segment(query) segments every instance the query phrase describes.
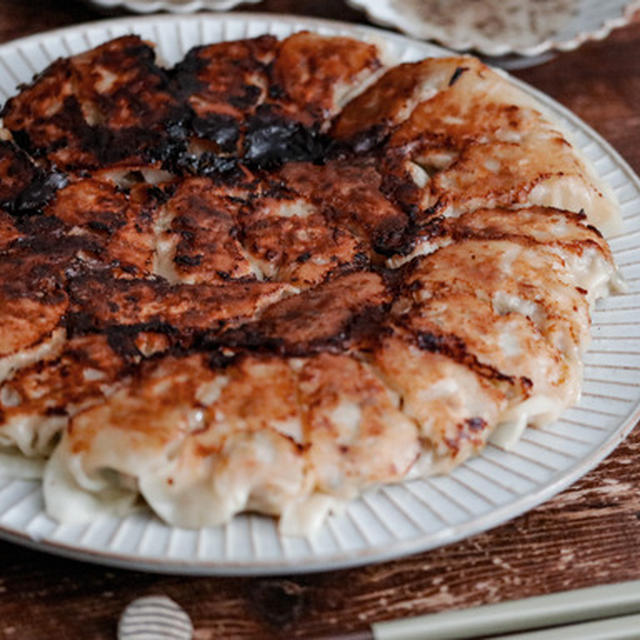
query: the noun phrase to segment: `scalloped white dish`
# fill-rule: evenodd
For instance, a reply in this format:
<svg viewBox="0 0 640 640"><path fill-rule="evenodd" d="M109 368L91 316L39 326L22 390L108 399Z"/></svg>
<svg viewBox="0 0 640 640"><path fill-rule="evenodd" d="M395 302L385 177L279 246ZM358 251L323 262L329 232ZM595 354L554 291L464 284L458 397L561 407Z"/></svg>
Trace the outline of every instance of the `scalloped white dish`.
<svg viewBox="0 0 640 640"><path fill-rule="evenodd" d="M352 7L365 11L372 22L395 28L414 38L436 41L449 48L461 51L472 50L484 56L503 56L507 55L534 56L553 50L564 51L573 50L586 41L603 39L614 29L627 23L636 9L640 8L639 0L546 0L549 9L538 14L530 14L526 9L526 4L519 1L504 2L495 0L486 0L490 8L502 4L503 14L484 12L472 20L470 12L483 3L468 3L463 7L459 0L433 0L437 13L425 14L425 4L420 0L346 0ZM540 34L535 36L529 25L542 21L553 22L551 29L540 28ZM447 4L451 5L451 16L447 12ZM469 25L464 23L469 15ZM508 4L511 12L504 8Z"/></svg>
<svg viewBox="0 0 640 640"><path fill-rule="evenodd" d="M0 476L0 537L42 550L98 563L166 573L244 575L294 573L332 569L385 560L438 547L475 534L509 520L558 493L597 464L629 433L640 416L640 325L637 320L640 309L640 182L622 158L596 133L555 101L518 81L511 80L542 102L572 134L575 143L594 164L598 173L609 182L621 204L625 233L610 239L611 249L629 285L629 292L600 302L593 316L593 344L586 356L585 381L581 403L564 413L563 419L542 429L528 429L513 450L507 452L491 446L446 477L415 480L371 491L349 504L344 513L330 516L320 530L309 539L281 537L272 519L251 514L237 517L225 526L192 531L168 526L146 511L123 518L103 517L83 526L59 525L45 514L40 483ZM181 58L189 48L199 44L271 33L283 38L300 29L385 41L398 59L405 62L449 53L440 47L374 29L320 20L260 14L203 14L188 16L152 16L104 21L40 34L0 46L0 102L4 102L16 88L59 56L68 56L130 31L157 43L159 56L170 64Z"/></svg>
<svg viewBox="0 0 640 640"><path fill-rule="evenodd" d="M112 9L121 8L138 13L152 13L161 11L165 11L173 13L190 13L202 10L217 11L226 11L242 4L253 4L261 1L259 0L87 0L92 4L103 9Z"/></svg>

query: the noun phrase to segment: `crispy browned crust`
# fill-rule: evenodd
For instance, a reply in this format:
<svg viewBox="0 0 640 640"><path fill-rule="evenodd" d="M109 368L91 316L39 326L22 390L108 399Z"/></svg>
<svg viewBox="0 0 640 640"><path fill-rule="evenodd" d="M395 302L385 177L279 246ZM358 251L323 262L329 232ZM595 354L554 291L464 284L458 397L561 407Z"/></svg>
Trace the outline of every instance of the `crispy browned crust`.
<svg viewBox="0 0 640 640"><path fill-rule="evenodd" d="M285 284L251 281L230 282L223 285L170 285L163 279L120 279L101 274L73 278L68 285L74 310L91 318L91 326L101 330L111 326L130 326L156 324L166 326L168 331L187 332L191 330L206 330L252 318L260 309L278 299L288 290Z"/></svg>
<svg viewBox="0 0 640 640"><path fill-rule="evenodd" d="M33 83L7 102L2 112L4 123L21 145L36 156L46 158L50 163L69 168L95 167L112 162L132 163L161 152L170 137L166 127L181 116L177 99L169 92L167 73L155 64L153 49L137 36L123 36L85 53L70 58L58 60L38 76Z"/></svg>
<svg viewBox="0 0 640 640"><path fill-rule="evenodd" d="M239 203L229 196L216 194L212 187L211 182L205 178L192 178L181 183L165 205L168 214L172 219L166 234L174 238L175 249L173 257L174 268L179 278L192 283L222 283L232 279L245 278L253 279L254 275L252 267L238 238L239 230L237 224Z"/></svg>
<svg viewBox="0 0 640 640"><path fill-rule="evenodd" d="M0 210L0 251L1 251L9 247L14 241L20 237L20 234L15 225L12 217L4 211Z"/></svg>
<svg viewBox="0 0 640 640"><path fill-rule="evenodd" d="M4 409L6 420L22 415L66 415L71 406L103 398L103 389L127 373L126 362L109 346L106 336L89 335L69 340L62 353L57 357L47 362L39 362L21 370L13 377L8 385L13 393L17 394L20 400L14 407ZM48 390L46 394L40 393L44 387Z"/></svg>
<svg viewBox="0 0 640 640"><path fill-rule="evenodd" d="M282 396L305 405L309 438L321 456L337 456L354 478L362 467L362 483L401 478L418 454L416 428L421 416L397 418L388 387L410 407L415 377L435 385L437 375L468 375L484 400L477 409L436 407L451 428L425 437L457 461L483 445L499 409L509 400L526 398L534 382L525 368L496 352L482 336L484 321L497 331L507 322L491 305L491 292L500 289L534 302L545 312L546 324L524 318L516 328L545 362L558 363L558 385L565 369L558 343L583 344L588 314L586 293L575 288L562 299L536 293L565 288L566 260L592 250L611 263L611 251L582 214L542 207L511 208L535 181L518 186L518 193L507 193L501 186L509 169L473 189L490 202L498 193L502 207L468 207L457 217L444 218L447 201L446 167L434 165L436 157L462 163L482 137L503 127L518 132L532 126L528 110L486 106L477 122L456 125L449 91L430 102L414 94L423 77L437 72L434 85L455 89L467 69L464 58L396 66L339 113L348 91L370 78L381 66L373 45L301 32L281 42L272 36L195 48L171 71L156 66L152 47L135 36L119 38L83 54L55 62L5 105L1 115L16 141L0 143L0 359L42 343L58 328L68 341L61 354L16 374L15 389L25 400L20 411L49 412L99 398L109 385L129 378L144 387L160 368L201 377L229 371L236 388L256 361L282 368ZM366 446L355 442L340 447L323 431L340 393L367 407L366 440L388 435L382 422L393 413L408 444L406 457L382 459L379 470L365 462ZM496 256L518 250L540 262L525 273L524 260L514 260L513 274L502 271ZM411 175L411 163L430 174L423 190ZM308 359L299 380L292 372L296 358ZM176 396L190 398L194 390L182 381ZM421 255L420 246L433 245L431 255ZM149 408L134 428L143 429ZM237 404L248 402L250 384ZM425 190L435 204L424 207ZM7 420L19 409L0 413Z"/></svg>
<svg viewBox="0 0 640 640"><path fill-rule="evenodd" d="M34 180L36 176L36 168L26 154L11 143L0 139L0 205L9 208L13 208L20 197Z"/></svg>
<svg viewBox="0 0 640 640"><path fill-rule="evenodd" d="M61 276L62 262L67 257L64 251L44 251L42 256L35 255L30 251L30 247L15 247L0 253L0 272L2 276L0 284L0 357L14 354L22 349L36 344L49 335L62 321L68 306L68 299Z"/></svg>
<svg viewBox="0 0 640 640"><path fill-rule="evenodd" d="M395 123L398 113L402 112L414 94L423 73L421 64L405 63L394 67L386 72L376 83L348 104L336 120L333 126L332 133L337 139L344 140L358 139L360 144L368 144L383 139Z"/></svg>
<svg viewBox="0 0 640 640"><path fill-rule="evenodd" d="M352 87L363 75L377 71L382 66L375 46L343 37L334 37L330 38L307 32L300 32L286 39L282 44L273 65L273 81L275 86L282 89L284 95L294 104L301 118L309 117L314 121L319 121L337 112L341 98L340 93Z"/></svg>
<svg viewBox="0 0 640 640"><path fill-rule="evenodd" d="M410 225L410 217L382 193L382 177L373 164L356 160L347 161L330 161L320 166L304 163L292 163L283 168L281 176L289 188L307 198L324 212L332 225L349 229L374 250L371 254L388 255L396 252L406 236Z"/></svg>

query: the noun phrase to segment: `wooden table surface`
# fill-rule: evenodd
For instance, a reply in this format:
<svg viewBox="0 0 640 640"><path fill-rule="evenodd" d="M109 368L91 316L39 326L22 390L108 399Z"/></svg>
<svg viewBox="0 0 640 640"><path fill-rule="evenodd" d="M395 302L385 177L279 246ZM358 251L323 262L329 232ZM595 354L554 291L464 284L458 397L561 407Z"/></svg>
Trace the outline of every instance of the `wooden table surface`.
<svg viewBox="0 0 640 640"><path fill-rule="evenodd" d="M114 638L119 612L134 598L149 594L165 594L179 602L193 618L196 640L215 638L274 638L367 637L370 622L543 594L555 591L640 578L640 429L636 431L591 473L551 501L498 528L448 547L396 561L362 568L297 577L244 579L170 577L102 568L43 554L0 542L0 637L15 640L81 640ZM606 41L589 44L535 68L519 71L516 75L563 103L597 130L640 172L640 13L632 25L614 32ZM102 18L102 14L84 4L67 0L3 0L0 4L0 42L57 26ZM365 22L364 15L346 8L339 0L268 0L248 9L305 14Z"/></svg>

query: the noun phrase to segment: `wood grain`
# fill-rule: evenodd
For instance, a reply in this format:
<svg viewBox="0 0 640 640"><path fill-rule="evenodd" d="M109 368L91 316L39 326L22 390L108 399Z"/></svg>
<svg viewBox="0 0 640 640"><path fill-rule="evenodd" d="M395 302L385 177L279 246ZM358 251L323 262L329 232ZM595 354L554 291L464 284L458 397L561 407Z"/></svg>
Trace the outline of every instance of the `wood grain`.
<svg viewBox="0 0 640 640"><path fill-rule="evenodd" d="M188 578L112 570L50 556L0 542L0 637L12 640L101 640L115 637L118 615L131 600L149 594L165 594L185 608L193 619L196 640L220 638L367 638L370 622L536 595L567 589L640 578L640 433L638 429L600 466L558 497L501 527L448 547L396 561L350 570L295 577L254 579ZM602 42L588 44L577 51L557 56L553 61L515 74L554 97L578 114L614 145L636 170L640 172L640 20ZM48 28L98 18L101 14L80 2L33 0L5 0L0 5L0 41ZM309 1L271 0L248 9L296 13L362 21L362 14L345 8L338 0Z"/></svg>

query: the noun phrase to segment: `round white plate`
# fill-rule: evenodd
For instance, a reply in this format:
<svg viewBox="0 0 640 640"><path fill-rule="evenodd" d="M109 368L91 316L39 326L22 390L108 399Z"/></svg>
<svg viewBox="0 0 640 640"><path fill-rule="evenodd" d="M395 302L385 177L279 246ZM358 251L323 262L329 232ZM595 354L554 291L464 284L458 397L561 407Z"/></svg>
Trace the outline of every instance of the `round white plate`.
<svg viewBox="0 0 640 640"><path fill-rule="evenodd" d="M601 302L593 315L593 345L586 357L585 383L581 404L567 411L562 420L543 429L528 429L514 450L508 453L491 446L448 476L407 482L369 492L349 505L344 514L331 516L318 533L309 539L280 537L272 519L255 515L238 516L226 526L195 531L169 527L148 513L140 513L121 519L105 517L83 526L58 525L45 514L39 483L0 477L0 536L38 549L107 564L152 571L191 574L268 574L316 571L380 561L437 547L486 530L518 515L554 495L595 466L628 434L640 416L640 325L637 320L640 309L640 182L620 156L590 128L550 98L515 80L517 84L537 98L571 131L577 144L613 188L622 206L625 233L610 240L614 254L630 287L629 292ZM188 16L156 16L105 21L41 34L0 46L0 103L16 92L16 87L59 56L68 56L130 31L158 43L158 55L173 64L191 47L202 43L255 36L267 32L283 37L302 29L386 41L402 62L446 54L444 49L373 29L319 20L256 14L216 15L199 14Z"/></svg>
<svg viewBox="0 0 640 640"><path fill-rule="evenodd" d="M455 35L452 31L429 22L428 18L421 19L402 5L408 5L409 0L347 0L348 4L367 13L370 20L382 25L396 28L415 38L432 39L452 49L461 51L472 50L484 56L503 56L514 54L521 56L538 56L545 52L553 50L566 51L575 49L586 41L603 39L615 28L622 26L629 21L635 10L640 8L640 0L577 0L575 12L553 36L525 46L510 44L497 38L488 39L479 32L469 31L465 38Z"/></svg>

